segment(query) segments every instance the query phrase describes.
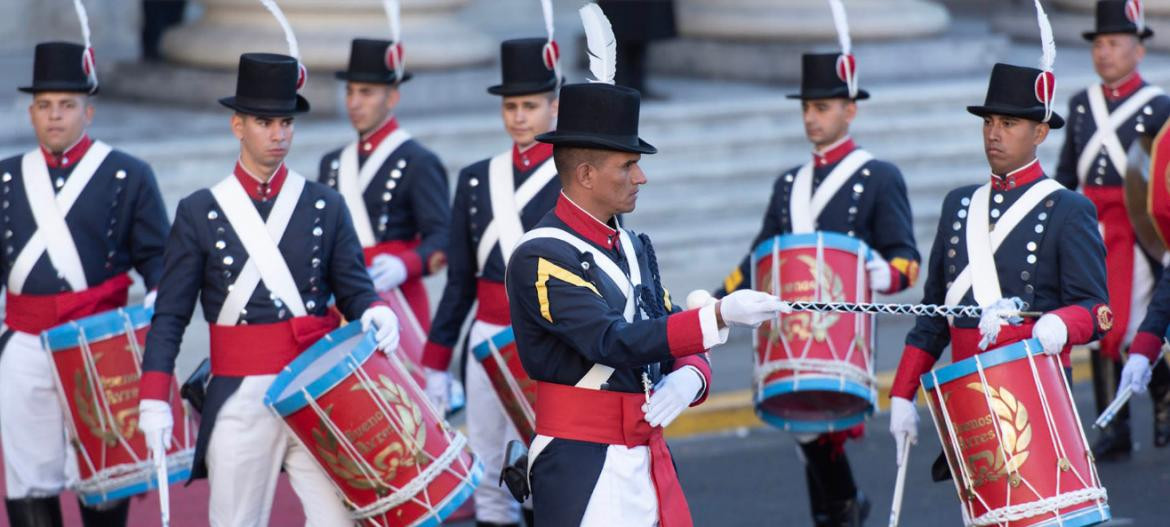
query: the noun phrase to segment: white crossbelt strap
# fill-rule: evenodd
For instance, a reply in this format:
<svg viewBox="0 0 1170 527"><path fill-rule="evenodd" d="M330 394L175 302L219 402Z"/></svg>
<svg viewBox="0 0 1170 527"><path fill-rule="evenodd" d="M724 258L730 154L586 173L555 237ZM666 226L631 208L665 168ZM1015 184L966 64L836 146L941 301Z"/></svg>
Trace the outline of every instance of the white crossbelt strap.
<svg viewBox="0 0 1170 527"><path fill-rule="evenodd" d="M972 196L966 220L966 237L968 264L957 276L948 290L945 299L946 305L958 305L969 290L974 287L975 302L979 305L986 305L1002 297L994 255L1008 235L1042 200L1063 187L1053 179L1046 178L1031 187L1004 213L996 224L994 231L989 232L988 207L990 195L990 183L980 186Z"/></svg>
<svg viewBox="0 0 1170 527"><path fill-rule="evenodd" d="M100 140L92 144L73 170L58 194L54 195L51 178L45 159L39 148L25 154L21 161L22 180L37 229L17 257L10 272L8 285L13 294L20 294L25 283L40 257L46 250L55 269L62 275L73 291L82 291L88 287L79 253L66 222L66 217L82 192L112 149Z"/></svg>
<svg viewBox="0 0 1170 527"><path fill-rule="evenodd" d="M490 161L488 179L492 217L477 247L477 257L478 269L481 274L494 247L499 245L503 259L506 264L524 232L520 215L525 206L558 174L551 159L547 160L513 192L514 182L510 150L493 157Z"/></svg>
<svg viewBox="0 0 1170 527"><path fill-rule="evenodd" d="M633 322L635 318L635 289L641 282L640 267L635 255L630 233L621 229L619 225L623 256L627 259L630 275L626 275L615 261L600 250L574 235L559 228L549 227L534 229L523 236L519 244L533 239L548 238L556 239L569 244L582 253L589 253L593 255L594 261L627 298L623 314L627 322ZM599 389L611 376L615 368L595 363L581 380L574 386L580 388Z"/></svg>
<svg viewBox="0 0 1170 527"><path fill-rule="evenodd" d="M813 163L809 162L798 170L789 199L789 205L791 213L792 232L797 234L814 232L817 219L824 208L842 186L866 163L873 159L873 155L862 149L855 149L839 162L817 188L814 194L812 190Z"/></svg>
<svg viewBox="0 0 1170 527"><path fill-rule="evenodd" d="M351 216L362 247L372 247L377 241L363 197L364 192L387 159L404 143L412 137L404 129L396 129L378 145L359 169L358 156L358 142L347 145L340 154L338 173L338 190L343 197Z"/></svg>
<svg viewBox="0 0 1170 527"><path fill-rule="evenodd" d="M1164 93L1162 89L1154 86L1147 86L1142 88L1123 103L1112 114L1108 110L1102 87L1098 84L1093 84L1086 90L1091 113L1096 125L1096 129L1079 156L1077 166L1077 174L1080 184L1084 185L1093 163L1103 147L1115 170L1121 174L1125 174L1127 166L1127 158L1125 150L1117 134L1117 130L1152 99Z"/></svg>
<svg viewBox="0 0 1170 527"><path fill-rule="evenodd" d="M284 234L305 186L305 179L300 175L290 171L269 215L267 222L263 221L245 190L233 174L213 187L211 191L248 254L248 258L239 274L222 306L216 323L220 325L234 325L238 322L240 315L262 279L268 289L287 305L294 316L305 316L307 312L291 272L278 246Z"/></svg>

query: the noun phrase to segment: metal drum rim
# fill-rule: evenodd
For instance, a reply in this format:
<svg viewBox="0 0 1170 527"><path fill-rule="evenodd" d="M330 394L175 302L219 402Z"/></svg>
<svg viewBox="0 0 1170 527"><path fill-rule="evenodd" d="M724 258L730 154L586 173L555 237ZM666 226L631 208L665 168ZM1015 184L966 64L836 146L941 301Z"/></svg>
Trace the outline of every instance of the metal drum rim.
<svg viewBox="0 0 1170 527"><path fill-rule="evenodd" d="M320 358L338 345L361 333L361 322L352 322L331 332L308 348L278 373L265 394L265 403L284 418L308 406L305 391L315 398L319 397L343 381L352 371L348 361L340 361L331 367L321 376L307 384L304 389L291 394L282 399L278 399L288 386L307 366ZM367 332L350 353L354 359L363 364L373 353L376 347L372 332Z"/></svg>

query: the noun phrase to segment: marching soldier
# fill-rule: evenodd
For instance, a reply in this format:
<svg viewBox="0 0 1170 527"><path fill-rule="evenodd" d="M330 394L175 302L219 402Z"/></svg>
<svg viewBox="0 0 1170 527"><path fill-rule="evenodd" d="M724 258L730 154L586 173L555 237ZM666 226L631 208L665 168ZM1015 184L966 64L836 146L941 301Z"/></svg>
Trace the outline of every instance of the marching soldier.
<svg viewBox="0 0 1170 527"><path fill-rule="evenodd" d="M446 408L450 379L447 372L457 338L473 302L479 301L468 343L470 349L506 328L511 323L504 280L505 265L520 237L554 207L561 188L552 159L552 145L537 142L535 137L551 130L557 111L556 89L558 82L555 70L543 57L547 41L541 38L508 40L501 44L502 83L487 89L489 93L501 96L501 112L505 129L514 141L511 149L466 167L459 173L451 222L451 241L448 250L448 277L423 356L428 392L438 408ZM468 430L472 448L485 464L485 481L498 481L506 442L519 438L482 366L475 360L465 360L468 401ZM476 515L479 525L516 525L518 505L507 490L491 484L476 489Z"/></svg>
<svg viewBox="0 0 1170 527"><path fill-rule="evenodd" d="M306 348L339 325L341 316L377 328L378 347L385 351L397 348L397 322L390 308L380 303L363 263L361 248L342 197L326 186L308 181L283 164L292 142L295 116L309 110L309 103L296 92L304 74L296 59L283 55L251 52L240 57L236 95L219 101L234 111L230 125L242 148L232 173L211 188L197 191L180 202L166 247L164 267L152 327L147 336L141 385L140 424L154 453L165 448L173 423L167 399L182 336L198 299L210 327L210 364L212 376L203 407L192 478L210 478L209 524L220 526L266 525L279 473L286 472L303 505L308 525L346 525L352 522L329 479L307 451L264 404L263 396L276 374ZM336 311L328 305L336 298Z"/></svg>
<svg viewBox="0 0 1170 527"><path fill-rule="evenodd" d="M49 355L41 347L40 332L63 323L126 305L131 279L127 273L133 268L141 276L148 291L157 287L162 269L163 245L169 223L153 171L148 164L87 135L95 110L91 99L98 89L91 47L65 42L49 42L36 45L32 84L19 90L33 94L28 113L40 146L30 152L0 161L0 185L3 189L3 254L0 258L0 272L7 287L4 332L0 339L0 440L4 454L7 515L12 526L38 526L63 525L58 495L67 485L65 420ZM124 499L95 508L80 507L85 526L125 526L130 504Z"/></svg>
<svg viewBox="0 0 1170 527"><path fill-rule="evenodd" d="M1121 371L1121 349L1131 345L1163 266L1143 243L1127 210L1127 188L1135 184L1145 186L1138 163L1129 161L1131 149L1149 151L1149 144L1170 116L1170 99L1161 88L1147 85L1136 68L1146 52L1142 42L1154 34L1145 24L1140 1L1102 0L1096 5L1096 30L1083 33L1092 44L1093 65L1102 82L1077 93L1070 101L1070 120L1055 179L1070 189L1080 189L1096 206L1107 252L1108 290L1118 330L1105 335L1092 353L1094 390L1098 413L1107 406L1116 388ZM1102 432L1092 451L1098 460L1109 460L1128 456L1132 449L1127 405ZM1170 367L1160 362L1153 372L1155 446L1170 445ZM1145 214L1146 202L1132 204L1140 214Z"/></svg>
<svg viewBox="0 0 1170 527"><path fill-rule="evenodd" d="M709 388L710 368L703 351L726 341L728 325L756 326L788 307L774 296L747 290L693 310L677 311L660 283L654 253L647 237L622 228L616 216L634 211L639 186L648 182L637 161L657 149L638 137L639 94L633 89L612 85L612 71L599 64L613 64L612 35L606 36L604 15L594 3L581 8L596 83L563 86L557 130L538 136L537 140L554 145L554 158L563 189L554 208L522 240L508 263L506 284L514 333L524 368L537 383L536 414L537 433L528 456L536 525L633 526L691 526L691 517L661 430L689 405L701 403Z"/></svg>
<svg viewBox="0 0 1170 527"><path fill-rule="evenodd" d="M903 175L894 164L876 159L851 139L849 128L857 113L857 101L867 99L869 94L856 86L856 62L846 49L844 53L808 54L803 55L801 93L788 96L801 101L806 136L814 148L811 161L788 170L776 180L762 226L751 247L777 235L823 231L838 232L862 240L875 251L875 257L867 263L869 283L875 293L893 294L912 286L917 277L920 258L913 233L912 216ZM869 501L857 487L843 446L847 439L862 437L863 424L848 430L823 434L799 434L795 436L806 464L806 479L815 526L862 525L869 510ZM752 286L744 277L750 276L750 252L725 280L716 296Z"/></svg>
<svg viewBox="0 0 1170 527"><path fill-rule="evenodd" d="M919 317L909 335L891 389L891 429L900 450L904 441L916 442L918 414L912 402L920 384L920 376L930 370L949 343L955 363L982 352L1030 338L1039 340L1045 354L1059 355L1067 369L1071 346L1091 342L1109 330L1113 322L1107 296L1104 248L1092 202L1046 176L1036 156L1037 147L1047 138L1050 129L1060 129L1065 121L1050 108L1055 80L1050 71L997 63L992 70L985 105L968 107L969 112L982 118L984 146L991 174L987 183L962 187L950 192L944 199L937 233L932 247L923 298L923 304L978 305L990 310L1018 296L1026 310L1042 312L1041 318L1003 327L997 333L980 334L980 319ZM932 471L937 481L947 478L945 459L940 456Z"/></svg>
<svg viewBox="0 0 1170 527"><path fill-rule="evenodd" d="M399 127L394 111L400 100L399 85L412 77L402 66L401 44L394 40L353 39L347 71L336 72L336 77L346 83L346 110L358 137L353 143L325 155L320 162L319 181L340 192L351 215L375 287L380 293L399 288L425 332L430 328L430 308L422 277L438 271L445 263L444 249L447 245L450 210L446 170L437 156Z"/></svg>

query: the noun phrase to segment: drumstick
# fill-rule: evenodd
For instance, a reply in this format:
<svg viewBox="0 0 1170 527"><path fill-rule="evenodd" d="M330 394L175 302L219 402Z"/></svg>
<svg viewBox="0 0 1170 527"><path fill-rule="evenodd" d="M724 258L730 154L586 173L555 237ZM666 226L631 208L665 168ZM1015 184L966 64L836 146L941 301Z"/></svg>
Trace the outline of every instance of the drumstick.
<svg viewBox="0 0 1170 527"><path fill-rule="evenodd" d="M842 302L815 302L797 301L788 303L794 312L806 311L904 315L942 317L979 318L983 311L981 307L969 305L958 305L952 306L929 304L858 303ZM1021 311L1013 314L1027 318L1038 318L1044 314L1040 312L1028 311Z"/></svg>
<svg viewBox="0 0 1170 527"><path fill-rule="evenodd" d="M155 456L156 476L158 484L161 518L161 523L162 527L169 527L169 482L166 457L165 454L161 456Z"/></svg>
<svg viewBox="0 0 1170 527"><path fill-rule="evenodd" d="M911 443L909 437L905 437L899 454L899 465L893 499L889 522L889 527L897 527L899 521L901 506L903 500L903 496Z"/></svg>
<svg viewBox="0 0 1170 527"><path fill-rule="evenodd" d="M1107 406L1094 423L1094 427L1098 429L1104 429L1112 420L1120 410L1129 400L1133 394L1132 388L1128 386L1121 389L1113 401ZM1151 369L1161 361L1166 348L1164 346L1155 359L1151 364Z"/></svg>

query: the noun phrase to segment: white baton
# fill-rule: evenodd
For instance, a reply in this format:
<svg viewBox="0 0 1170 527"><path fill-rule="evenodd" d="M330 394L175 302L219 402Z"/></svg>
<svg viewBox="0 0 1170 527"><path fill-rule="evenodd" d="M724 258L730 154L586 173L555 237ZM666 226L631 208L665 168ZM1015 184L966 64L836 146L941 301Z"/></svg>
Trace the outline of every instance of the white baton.
<svg viewBox="0 0 1170 527"><path fill-rule="evenodd" d="M899 520L903 496L911 443L908 436L903 442L902 448L899 454L899 465L893 499L889 522L889 527L897 527Z"/></svg>
<svg viewBox="0 0 1170 527"><path fill-rule="evenodd" d="M162 527L169 527L169 482L166 455L161 456L156 456L155 463L158 486Z"/></svg>

